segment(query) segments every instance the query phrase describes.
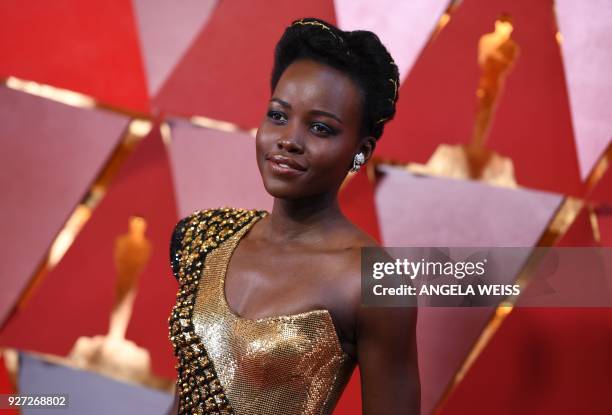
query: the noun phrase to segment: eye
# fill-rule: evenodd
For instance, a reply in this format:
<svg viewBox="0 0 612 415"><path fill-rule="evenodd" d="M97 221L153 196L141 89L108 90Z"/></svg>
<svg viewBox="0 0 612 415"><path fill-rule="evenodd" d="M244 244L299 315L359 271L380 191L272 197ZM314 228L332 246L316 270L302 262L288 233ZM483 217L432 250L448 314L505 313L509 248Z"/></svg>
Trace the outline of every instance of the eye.
<svg viewBox="0 0 612 415"><path fill-rule="evenodd" d="M322 136L328 136L333 135L337 132L332 128L323 123L317 122L318 123L313 123L311 127L311 130L315 132L315 134Z"/></svg>
<svg viewBox="0 0 612 415"><path fill-rule="evenodd" d="M273 110L269 110L267 114L268 118L272 120L274 123L279 124L284 124L287 122L287 118L285 114L279 111Z"/></svg>

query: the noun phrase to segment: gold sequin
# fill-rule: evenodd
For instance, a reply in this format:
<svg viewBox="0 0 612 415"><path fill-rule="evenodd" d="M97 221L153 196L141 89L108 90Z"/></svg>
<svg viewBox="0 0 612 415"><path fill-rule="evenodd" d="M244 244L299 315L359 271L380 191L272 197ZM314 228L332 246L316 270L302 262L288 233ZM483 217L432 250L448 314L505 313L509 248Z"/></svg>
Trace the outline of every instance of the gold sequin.
<svg viewBox="0 0 612 415"><path fill-rule="evenodd" d="M173 268L181 286L176 304L169 320L171 340L178 358L179 413L267 415L265 414L331 414L356 364L341 348L330 313L326 310L314 310L304 313L253 320L234 315L225 299L224 282L227 265L235 248L250 227L268 212L261 211L224 208L197 212L178 225L205 234L214 222L220 241L213 249L202 252L198 246L180 246L173 258ZM187 245L194 242L193 231L183 233L182 242ZM198 258L189 260L189 251L199 253ZM187 275L193 276L193 282L187 279Z"/></svg>

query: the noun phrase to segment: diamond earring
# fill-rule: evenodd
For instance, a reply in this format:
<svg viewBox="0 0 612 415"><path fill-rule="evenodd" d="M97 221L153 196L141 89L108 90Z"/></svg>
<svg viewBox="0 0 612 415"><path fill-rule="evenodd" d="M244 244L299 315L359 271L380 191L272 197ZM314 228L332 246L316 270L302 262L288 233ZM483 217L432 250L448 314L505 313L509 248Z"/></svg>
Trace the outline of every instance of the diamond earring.
<svg viewBox="0 0 612 415"><path fill-rule="evenodd" d="M353 162L353 166L350 170L351 172L355 172L359 171L360 167L364 164L365 160L364 154L360 152L355 155Z"/></svg>

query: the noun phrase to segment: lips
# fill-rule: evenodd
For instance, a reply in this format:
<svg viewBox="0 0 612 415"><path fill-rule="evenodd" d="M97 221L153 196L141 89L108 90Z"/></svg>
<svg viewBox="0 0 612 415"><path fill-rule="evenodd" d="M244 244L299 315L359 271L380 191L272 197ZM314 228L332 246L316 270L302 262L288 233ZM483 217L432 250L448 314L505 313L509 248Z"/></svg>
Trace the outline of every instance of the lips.
<svg viewBox="0 0 612 415"><path fill-rule="evenodd" d="M278 166L283 169L290 169L300 171L305 171L307 168L295 160L289 157L278 154L272 154L265 158Z"/></svg>

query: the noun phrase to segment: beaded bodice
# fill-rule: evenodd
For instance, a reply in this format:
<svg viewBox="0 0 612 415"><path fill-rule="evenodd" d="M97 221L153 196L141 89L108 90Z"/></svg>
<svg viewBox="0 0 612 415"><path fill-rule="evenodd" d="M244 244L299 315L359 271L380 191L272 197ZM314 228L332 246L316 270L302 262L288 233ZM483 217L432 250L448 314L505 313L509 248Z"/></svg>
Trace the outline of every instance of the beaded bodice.
<svg viewBox="0 0 612 415"><path fill-rule="evenodd" d="M232 312L226 300L224 284L227 267L233 251L250 227L268 212L261 211L224 208L197 212L179 222L175 229L171 249L171 260L174 273L180 284L176 302L170 317L170 336L178 362L179 413L259 415L274 414L330 414L355 367L355 363L341 348L330 313L326 310L314 310L297 314L258 319L243 318Z"/></svg>

